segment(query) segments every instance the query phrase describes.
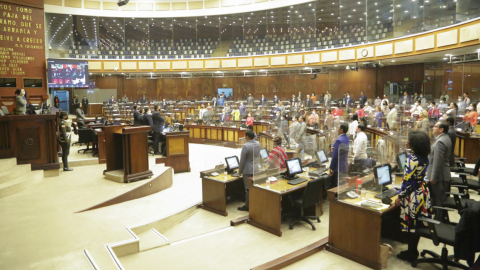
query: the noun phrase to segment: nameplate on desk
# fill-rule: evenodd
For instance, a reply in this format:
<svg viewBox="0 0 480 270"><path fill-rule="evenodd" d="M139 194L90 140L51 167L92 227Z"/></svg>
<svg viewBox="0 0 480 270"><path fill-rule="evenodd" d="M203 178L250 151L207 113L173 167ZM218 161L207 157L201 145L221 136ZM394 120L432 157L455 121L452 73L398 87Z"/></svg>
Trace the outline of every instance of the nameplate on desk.
<svg viewBox="0 0 480 270"><path fill-rule="evenodd" d="M260 120L260 122L266 122L264 120Z"/></svg>
<svg viewBox="0 0 480 270"><path fill-rule="evenodd" d="M198 125L196 123L192 123L189 125Z"/></svg>
<svg viewBox="0 0 480 270"><path fill-rule="evenodd" d="M215 124L210 124L210 126L215 126Z"/></svg>
<svg viewBox="0 0 480 270"><path fill-rule="evenodd" d="M410 121L410 119L406 119L406 121Z"/></svg>
<svg viewBox="0 0 480 270"><path fill-rule="evenodd" d="M384 129L382 128L379 129L382 131L384 131Z"/></svg>

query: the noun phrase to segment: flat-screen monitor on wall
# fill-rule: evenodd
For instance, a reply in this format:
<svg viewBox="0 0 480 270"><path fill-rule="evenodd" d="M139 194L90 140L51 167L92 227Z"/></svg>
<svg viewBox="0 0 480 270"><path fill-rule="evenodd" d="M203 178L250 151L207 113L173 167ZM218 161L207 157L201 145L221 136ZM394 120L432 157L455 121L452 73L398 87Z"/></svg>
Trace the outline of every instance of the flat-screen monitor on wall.
<svg viewBox="0 0 480 270"><path fill-rule="evenodd" d="M86 88L89 86L88 69L88 61L82 60L77 61L75 60L62 60L50 59L47 61L48 75L48 87L54 88L55 87L65 87Z"/></svg>
<svg viewBox="0 0 480 270"><path fill-rule="evenodd" d="M233 95L233 88L219 88L217 89L218 95L219 97L223 92L226 97L228 97L230 95L234 96Z"/></svg>

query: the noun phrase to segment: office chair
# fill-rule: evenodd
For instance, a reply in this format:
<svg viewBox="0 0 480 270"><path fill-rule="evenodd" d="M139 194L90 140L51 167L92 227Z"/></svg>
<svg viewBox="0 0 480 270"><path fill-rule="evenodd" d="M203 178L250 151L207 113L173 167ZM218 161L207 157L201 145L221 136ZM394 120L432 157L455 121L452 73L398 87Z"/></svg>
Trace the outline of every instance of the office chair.
<svg viewBox="0 0 480 270"><path fill-rule="evenodd" d="M78 130L76 125L73 121L72 123L72 127L73 127L74 134L78 136ZM71 144L72 146L76 144L80 144L81 147L83 145L78 141L76 142L75 142Z"/></svg>
<svg viewBox="0 0 480 270"><path fill-rule="evenodd" d="M462 192L465 186L467 190L471 189L473 190L480 191L480 183L478 180L474 179L467 179L468 176L473 175L473 171L472 174L466 173L458 172L456 173L460 176L458 177L452 177L451 180L451 185L463 186L464 187L459 187L459 191ZM468 191L466 197L469 198Z"/></svg>
<svg viewBox="0 0 480 270"><path fill-rule="evenodd" d="M451 185L451 187L455 187L459 189L460 190L462 190L461 193L450 192L446 192L447 195L451 195L448 197L443 201L442 206L444 207L456 209L460 213L461 210L463 210L466 203L476 201L472 199L469 199L468 192L468 187L460 185Z"/></svg>
<svg viewBox="0 0 480 270"><path fill-rule="evenodd" d="M95 150L92 148L91 150L89 147L89 143L92 143L93 147L94 147L96 139L96 135L93 129L79 129L78 131L79 139L78 143L85 143L87 146L87 148L78 150L78 152L79 154L82 150L85 155L85 152Z"/></svg>
<svg viewBox="0 0 480 270"><path fill-rule="evenodd" d="M455 158L455 167L450 167L451 172L460 172L467 173L473 175L474 168L467 168L465 164L465 162L466 158L456 157Z"/></svg>
<svg viewBox="0 0 480 270"><path fill-rule="evenodd" d="M321 179L317 178L308 182L303 194L302 198L294 198L290 197L292 206L300 208L300 217L289 224L289 229L292 230L294 225L299 222L303 221L311 225L312 230L317 230L313 224L310 220L317 220L317 222L321 222L318 216L304 216L304 209L316 205L320 203L319 195L322 183Z"/></svg>
<svg viewBox="0 0 480 270"><path fill-rule="evenodd" d="M444 270L448 269L448 265L462 269L468 270L469 267L458 262L450 260L448 254L447 245L454 246L455 242L455 230L456 224L450 223L448 216L448 211L454 211L454 209L434 206L433 207L444 211L445 220L441 222L436 220L425 218L418 218L419 221L428 223L428 227L417 228L414 233L425 238L431 239L434 245L437 246L441 243L443 243L442 254L440 255L429 250L424 250L419 254L423 257L427 254L434 258L422 258L416 260L411 263L412 268L421 263L432 263L441 264Z"/></svg>

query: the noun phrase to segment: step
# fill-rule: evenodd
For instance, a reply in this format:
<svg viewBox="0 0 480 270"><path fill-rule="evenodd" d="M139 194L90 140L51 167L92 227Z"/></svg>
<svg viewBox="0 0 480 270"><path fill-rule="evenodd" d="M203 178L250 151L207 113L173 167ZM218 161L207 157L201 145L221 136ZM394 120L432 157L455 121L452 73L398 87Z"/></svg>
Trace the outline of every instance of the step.
<svg viewBox="0 0 480 270"><path fill-rule="evenodd" d="M41 182L44 177L44 170L37 170L35 171L31 171L16 178L8 182L0 184L0 199L4 198L22 191L30 187Z"/></svg>
<svg viewBox="0 0 480 270"><path fill-rule="evenodd" d="M5 183L17 178L22 175L27 173L31 171L31 164L20 164L22 165L17 165L10 168L4 171L0 171L0 184Z"/></svg>
<svg viewBox="0 0 480 270"><path fill-rule="evenodd" d="M13 167L17 165L17 161L16 158L9 158L5 159L0 159L0 171L3 171Z"/></svg>
<svg viewBox="0 0 480 270"><path fill-rule="evenodd" d="M150 249L159 247L165 245L170 244L165 239L161 237L157 231L154 231L154 229L150 229L137 235L139 237L140 251L141 252Z"/></svg>

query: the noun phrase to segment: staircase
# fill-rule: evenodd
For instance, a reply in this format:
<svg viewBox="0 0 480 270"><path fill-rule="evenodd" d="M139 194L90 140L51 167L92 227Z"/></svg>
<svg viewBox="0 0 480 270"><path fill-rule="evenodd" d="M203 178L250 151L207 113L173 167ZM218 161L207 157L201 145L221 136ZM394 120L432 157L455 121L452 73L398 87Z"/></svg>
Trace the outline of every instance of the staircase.
<svg viewBox="0 0 480 270"><path fill-rule="evenodd" d="M31 171L31 164L25 164L17 165L17 161L16 158L10 158L6 159L0 159L0 199L20 192L32 186L41 182L44 177L44 170Z"/></svg>

